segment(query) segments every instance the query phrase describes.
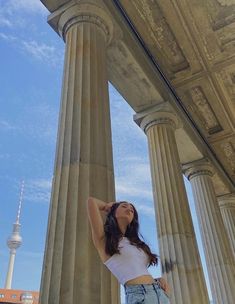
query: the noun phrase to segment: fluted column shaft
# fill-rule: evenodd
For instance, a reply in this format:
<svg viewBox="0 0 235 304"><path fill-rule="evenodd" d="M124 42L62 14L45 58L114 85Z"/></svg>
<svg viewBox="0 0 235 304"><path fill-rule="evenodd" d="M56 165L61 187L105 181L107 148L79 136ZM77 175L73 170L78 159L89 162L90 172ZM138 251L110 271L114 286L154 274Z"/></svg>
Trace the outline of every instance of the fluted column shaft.
<svg viewBox="0 0 235 304"><path fill-rule="evenodd" d="M181 169L175 137L176 117L169 113L158 113L158 112L146 116L142 121L140 126L147 134L149 149L153 190L156 214L157 229L160 248L160 256L163 274L166 278L171 288L171 304L197 304L208 303L209 301L195 236Z"/></svg>
<svg viewBox="0 0 235 304"><path fill-rule="evenodd" d="M185 168L185 173L191 183L198 217L200 225L201 234L204 247L207 266L213 298L216 304L227 303L225 304L230 304L234 303L235 295L235 267L232 252L228 240L217 200L213 186L211 176L213 175L212 168L206 160L202 160L189 164Z"/></svg>
<svg viewBox="0 0 235 304"><path fill-rule="evenodd" d="M234 256L235 258L235 195L228 195L224 196L218 197L218 201L219 203L220 209L222 216L223 222L227 231L230 243Z"/></svg>
<svg viewBox="0 0 235 304"><path fill-rule="evenodd" d="M92 304L119 304L119 291L117 282L101 262L91 240L91 236L86 209L86 200L91 195L107 201L114 201L114 178L112 154L111 131L108 91L108 80L106 70L106 49L110 33L110 26L107 15L102 8L92 4L79 4L72 7L63 13L59 22L60 31L66 42L66 47L62 96L53 185L47 237L40 297L40 304L75 304L79 303Z"/></svg>

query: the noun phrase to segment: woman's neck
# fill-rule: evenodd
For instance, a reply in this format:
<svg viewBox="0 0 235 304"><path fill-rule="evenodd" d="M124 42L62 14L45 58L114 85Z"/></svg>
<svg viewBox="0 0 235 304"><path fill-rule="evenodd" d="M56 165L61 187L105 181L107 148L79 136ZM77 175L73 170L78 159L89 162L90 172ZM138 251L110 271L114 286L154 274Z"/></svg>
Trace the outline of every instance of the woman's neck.
<svg viewBox="0 0 235 304"><path fill-rule="evenodd" d="M125 222L119 219L118 221L118 225L120 230L122 234L122 236L126 236L125 235L127 229L127 227L128 223L127 225L126 220Z"/></svg>

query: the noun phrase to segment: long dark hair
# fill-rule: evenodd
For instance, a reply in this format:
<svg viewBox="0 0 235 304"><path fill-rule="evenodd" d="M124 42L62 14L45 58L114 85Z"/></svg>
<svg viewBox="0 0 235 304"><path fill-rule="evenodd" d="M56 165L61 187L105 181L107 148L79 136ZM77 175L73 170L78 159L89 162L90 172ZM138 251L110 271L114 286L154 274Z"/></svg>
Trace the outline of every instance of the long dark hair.
<svg viewBox="0 0 235 304"><path fill-rule="evenodd" d="M107 215L107 217L104 226L105 235L106 239L105 246L105 252L111 256L116 253L120 254L118 247L119 241L123 235L118 225L117 220L115 216L116 210L120 204L125 203L129 203L125 201L121 201L112 205L111 209ZM140 239L139 235L142 237L139 233L139 227L138 214L134 206L131 204L133 208L134 212L134 216L132 222L128 225L125 233L125 237L127 237L132 245L134 245L138 248L140 248L148 255L149 259L149 265L147 266L153 265L157 265L158 261L157 255L152 253L149 247L145 242Z"/></svg>

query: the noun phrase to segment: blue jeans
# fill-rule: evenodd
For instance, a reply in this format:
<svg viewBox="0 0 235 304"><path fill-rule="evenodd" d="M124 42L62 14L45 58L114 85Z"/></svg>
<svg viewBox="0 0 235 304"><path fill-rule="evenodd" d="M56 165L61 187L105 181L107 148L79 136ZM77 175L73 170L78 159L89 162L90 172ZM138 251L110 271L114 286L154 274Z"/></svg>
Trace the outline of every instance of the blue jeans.
<svg viewBox="0 0 235 304"><path fill-rule="evenodd" d="M170 304L169 298L168 297L165 293L156 282L152 284L148 284L128 285L124 285L125 291L126 304Z"/></svg>

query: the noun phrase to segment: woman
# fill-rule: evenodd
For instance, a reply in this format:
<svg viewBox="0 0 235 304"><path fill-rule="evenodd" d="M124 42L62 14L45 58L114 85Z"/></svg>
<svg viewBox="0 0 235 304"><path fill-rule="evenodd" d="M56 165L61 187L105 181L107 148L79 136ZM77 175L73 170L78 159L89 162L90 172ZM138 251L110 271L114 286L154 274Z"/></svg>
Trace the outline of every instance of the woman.
<svg viewBox="0 0 235 304"><path fill-rule="evenodd" d="M116 203L112 202L106 203L96 198L90 197L87 202L88 215L91 227L93 241L96 248L102 261L125 288L126 304L136 304L140 303L147 304L168 304L169 300L163 289L167 292L168 286L163 279L156 281L150 274L147 269L148 266L157 264L157 256L153 254L147 244L140 240L139 235L139 229L138 214L134 206L127 202L122 202ZM102 222L105 217L105 223Z"/></svg>

